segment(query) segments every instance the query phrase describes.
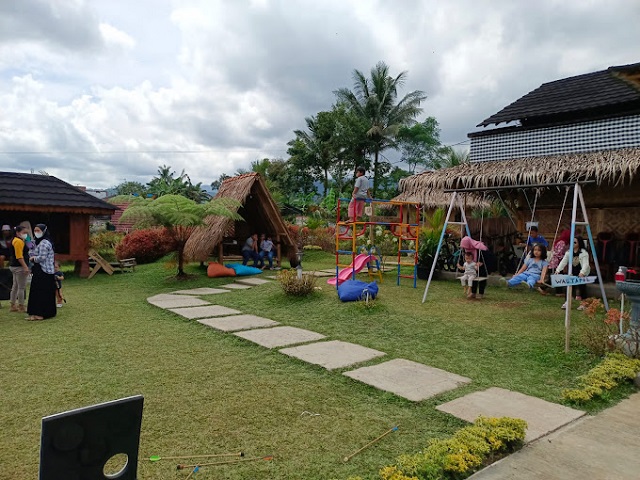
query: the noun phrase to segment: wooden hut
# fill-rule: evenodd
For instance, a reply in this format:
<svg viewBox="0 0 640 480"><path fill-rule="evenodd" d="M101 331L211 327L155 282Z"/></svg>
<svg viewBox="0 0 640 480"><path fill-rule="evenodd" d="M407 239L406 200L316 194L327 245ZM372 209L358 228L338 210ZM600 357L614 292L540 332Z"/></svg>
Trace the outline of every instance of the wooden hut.
<svg viewBox="0 0 640 480"><path fill-rule="evenodd" d="M185 247L185 255L189 260L206 261L212 253L216 255L221 263L227 254L240 254L240 250L248 237L254 233L261 233L270 234L276 246L277 261L279 266L283 257L292 258L298 250L280 213L279 208L270 193L264 181L258 173L248 173L224 180L214 198L230 198L239 202L241 206L236 211L244 220L238 221L218 216L212 216L206 219L206 225L197 229L191 236Z"/></svg>
<svg viewBox="0 0 640 480"><path fill-rule="evenodd" d="M61 261L75 261L76 270L83 278L89 275L88 253L89 247L89 225L91 215L111 215L116 207L87 193L81 189L52 176L35 174L0 172L0 223L15 226L27 221L32 227L39 223L45 223L50 230L57 259Z"/></svg>

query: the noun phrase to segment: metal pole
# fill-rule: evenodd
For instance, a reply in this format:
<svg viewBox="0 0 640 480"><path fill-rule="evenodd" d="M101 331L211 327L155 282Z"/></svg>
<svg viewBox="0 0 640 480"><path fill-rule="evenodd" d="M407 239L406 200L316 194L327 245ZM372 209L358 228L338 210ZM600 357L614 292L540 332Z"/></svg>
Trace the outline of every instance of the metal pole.
<svg viewBox="0 0 640 480"><path fill-rule="evenodd" d="M447 225L455 202L457 198L457 192L454 192L447 213L440 237L437 249L430 272L425 289L423 296L422 303L425 303L427 296L428 291L435 269L437 261L441 248Z"/></svg>
<svg viewBox="0 0 640 480"><path fill-rule="evenodd" d="M601 296L602 296L604 306L606 311L610 310L609 309L608 300L604 288L604 284L600 269L594 242L592 233L588 218L582 191L580 186L576 184L579 194L579 198L584 218L586 225L587 232L597 274L600 285Z"/></svg>
<svg viewBox="0 0 640 480"><path fill-rule="evenodd" d="M572 275L573 265L573 257L575 233L576 220L579 184L574 184L574 189L571 224L569 251L568 274L570 276ZM565 353L568 353L570 349L570 331L571 319L572 297L572 285L567 285L565 317Z"/></svg>

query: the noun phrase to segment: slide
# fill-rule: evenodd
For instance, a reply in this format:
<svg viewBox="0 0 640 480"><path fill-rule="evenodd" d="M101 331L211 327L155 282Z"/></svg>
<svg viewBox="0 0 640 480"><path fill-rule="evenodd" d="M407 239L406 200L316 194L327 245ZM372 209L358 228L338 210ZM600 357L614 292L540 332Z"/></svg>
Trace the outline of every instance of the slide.
<svg viewBox="0 0 640 480"><path fill-rule="evenodd" d="M337 278L338 284L350 279L354 270L357 273L361 271L367 263L372 262L376 262L373 256L369 254L359 254L354 260L351 265L347 267L340 270ZM336 285L336 277L332 277L327 280L327 283L331 285Z"/></svg>

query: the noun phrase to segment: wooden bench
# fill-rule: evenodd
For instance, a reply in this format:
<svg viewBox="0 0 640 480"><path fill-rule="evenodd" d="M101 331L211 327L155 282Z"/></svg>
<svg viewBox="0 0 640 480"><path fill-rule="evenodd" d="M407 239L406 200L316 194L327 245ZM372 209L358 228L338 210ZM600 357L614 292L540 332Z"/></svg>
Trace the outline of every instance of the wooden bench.
<svg viewBox="0 0 640 480"><path fill-rule="evenodd" d="M100 255L96 251L92 249L89 252L89 265L91 269L88 279L92 278L101 268L109 275L113 275L114 271L129 272L134 272L137 263L135 258L122 259L114 262L108 262Z"/></svg>

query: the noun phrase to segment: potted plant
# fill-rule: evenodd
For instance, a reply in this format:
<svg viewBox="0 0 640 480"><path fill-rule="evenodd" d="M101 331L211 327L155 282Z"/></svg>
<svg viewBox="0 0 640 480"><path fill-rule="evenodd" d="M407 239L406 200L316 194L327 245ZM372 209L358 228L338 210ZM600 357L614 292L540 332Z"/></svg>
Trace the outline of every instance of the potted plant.
<svg viewBox="0 0 640 480"><path fill-rule="evenodd" d="M417 274L419 279L428 279L429 274L433 264L438 245L442 232L444 224L444 210L439 207L425 223L422 228L419 239Z"/></svg>

